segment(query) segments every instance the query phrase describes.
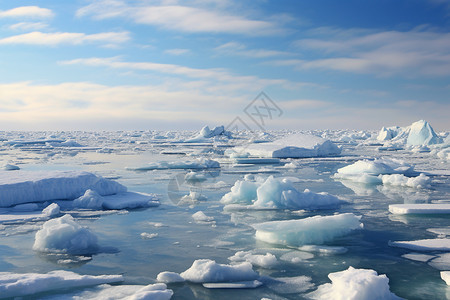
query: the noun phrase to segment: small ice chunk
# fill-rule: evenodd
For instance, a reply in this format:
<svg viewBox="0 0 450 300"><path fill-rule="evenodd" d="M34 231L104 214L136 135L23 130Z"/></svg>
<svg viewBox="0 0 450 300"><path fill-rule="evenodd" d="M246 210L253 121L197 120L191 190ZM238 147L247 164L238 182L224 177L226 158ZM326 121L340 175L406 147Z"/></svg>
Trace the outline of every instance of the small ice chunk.
<svg viewBox="0 0 450 300"><path fill-rule="evenodd" d="M21 274L8 272L0 272L0 295L2 298L19 297L36 294L37 293L87 286L109 283L119 282L123 281L122 275L101 275L97 276L85 275L80 275L69 271L57 270L46 274L30 273Z"/></svg>
<svg viewBox="0 0 450 300"><path fill-rule="evenodd" d="M252 281L233 282L229 283L205 283L201 284L206 288L213 289L241 289L256 288L264 284L258 280L254 280Z"/></svg>
<svg viewBox="0 0 450 300"><path fill-rule="evenodd" d="M180 200L179 204L192 202L201 201L206 201L207 199L207 197L199 192L193 191L191 190L189 194L190 195L184 195Z"/></svg>
<svg viewBox="0 0 450 300"><path fill-rule="evenodd" d="M7 171L20 170L20 167L19 167L15 165L10 164L6 164L3 166L3 170Z"/></svg>
<svg viewBox="0 0 450 300"><path fill-rule="evenodd" d="M103 197L95 191L88 189L83 195L73 201L73 207L77 208L98 209L102 209L103 201Z"/></svg>
<svg viewBox="0 0 450 300"><path fill-rule="evenodd" d="M192 215L192 218L196 221L194 222L203 223L207 223L212 222L214 221L214 217L212 217L205 215L203 211L198 211Z"/></svg>
<svg viewBox="0 0 450 300"><path fill-rule="evenodd" d="M97 243L97 237L87 228L83 227L77 223L71 215L66 214L62 217L50 220L44 223L42 228L36 233L33 248L34 250L42 252L50 252L74 254L91 254L99 252L99 247Z"/></svg>
<svg viewBox="0 0 450 300"><path fill-rule="evenodd" d="M169 283L183 282L186 280L179 274L174 272L170 272L166 271L164 272L162 272L157 275L157 280L158 282Z"/></svg>
<svg viewBox="0 0 450 300"><path fill-rule="evenodd" d="M416 251L450 251L450 239L442 238L444 239L426 239L410 241L390 241L389 244L390 246L404 248Z"/></svg>
<svg viewBox="0 0 450 300"><path fill-rule="evenodd" d="M186 182L202 182L207 180L207 177L203 174L190 171L192 172L187 173L184 178Z"/></svg>
<svg viewBox="0 0 450 300"><path fill-rule="evenodd" d="M60 214L60 208L58 204L54 203L53 203L49 205L44 209L43 208L42 214L48 217L52 217Z"/></svg>
<svg viewBox="0 0 450 300"><path fill-rule="evenodd" d="M419 176L415 177L407 177L402 174L380 175L383 184L386 185L406 187L417 188L429 188L431 180L430 177L426 176L425 174L421 173Z"/></svg>
<svg viewBox="0 0 450 300"><path fill-rule="evenodd" d="M450 204L393 204L389 206L389 211L394 214L450 214Z"/></svg>
<svg viewBox="0 0 450 300"><path fill-rule="evenodd" d="M448 286L449 284L450 286L450 271L442 271L441 270L440 275L443 281L444 280Z"/></svg>
<svg viewBox="0 0 450 300"><path fill-rule="evenodd" d="M389 288L389 278L385 275L378 275L376 271L368 269L355 269L352 267L347 268L349 269L340 272L330 273L328 276L332 283L327 283L319 286L317 290L308 294L307 297L314 299L325 299L360 300L382 300L401 299L391 292Z"/></svg>
<svg viewBox="0 0 450 300"><path fill-rule="evenodd" d="M248 262L245 262L235 265L217 264L214 260L204 259L194 260L193 265L188 269L180 274L185 280L197 283L226 282L248 281L257 279L260 276L252 268L252 264Z"/></svg>
<svg viewBox="0 0 450 300"><path fill-rule="evenodd" d="M255 266L259 266L265 268L271 268L277 264L277 261L276 256L270 253L266 253L265 255L257 254L252 254L251 251L238 251L232 256L228 258L230 261L235 262L241 262L245 261L249 262L253 265Z"/></svg>
<svg viewBox="0 0 450 300"><path fill-rule="evenodd" d="M345 213L331 216L315 216L303 219L295 220L277 221L273 221L252 225L256 230L255 238L268 243L292 246L299 246L307 244L322 244L331 241L336 238L347 234L354 230L362 229L364 225L358 221L362 218L351 213Z"/></svg>
<svg viewBox="0 0 450 300"><path fill-rule="evenodd" d="M158 236L158 233L148 233L144 232L140 234L141 237L146 239L150 239L154 238Z"/></svg>

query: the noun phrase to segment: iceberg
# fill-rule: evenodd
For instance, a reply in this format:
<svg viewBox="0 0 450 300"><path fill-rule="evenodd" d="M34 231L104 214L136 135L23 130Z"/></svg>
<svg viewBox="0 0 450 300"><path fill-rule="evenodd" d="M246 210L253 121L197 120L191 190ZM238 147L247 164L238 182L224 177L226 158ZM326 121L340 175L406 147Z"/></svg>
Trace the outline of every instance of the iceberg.
<svg viewBox="0 0 450 300"><path fill-rule="evenodd" d="M91 173L80 171L62 171L40 172L26 171L21 170L13 172L0 171L0 207L7 207L23 203L38 202L42 202L56 200L73 200L83 195L86 190L90 189L103 196L126 192L126 187L114 181L100 177Z"/></svg>
<svg viewBox="0 0 450 300"><path fill-rule="evenodd" d="M390 292L389 283L389 278L385 275L378 275L376 271L368 269L357 269L350 267L346 270L328 274L328 276L331 282L319 286L317 290L306 295L308 298L317 299L355 300L387 300L402 299Z"/></svg>
<svg viewBox="0 0 450 300"><path fill-rule="evenodd" d="M45 222L40 230L35 234L35 241L33 246L33 250L43 252L65 253L77 255L86 254L93 254L99 252L99 246L97 242L97 237L87 228L80 226L71 215L66 214L62 217L50 220Z"/></svg>
<svg viewBox="0 0 450 300"><path fill-rule="evenodd" d="M299 133L297 134L293 134L281 139L266 143L251 144L247 146L238 146L234 148L234 151L238 153L244 153L246 152L253 156L259 157L280 158L301 158L312 157L335 156L341 154L341 148L340 148L332 142L317 136Z"/></svg>
<svg viewBox="0 0 450 300"><path fill-rule="evenodd" d="M396 126L392 127L382 127L377 137L377 140L380 141L385 141L390 140L396 137L402 130L400 127Z"/></svg>
<svg viewBox="0 0 450 300"><path fill-rule="evenodd" d="M177 273L169 272L163 272L157 275L158 280L169 282L174 282L170 280L175 280L175 282L179 282L183 278L184 280L196 283L207 283L230 282L252 281L258 278L259 276L252 268L252 264L248 262L244 262L239 264L234 265L218 264L214 260L204 259L195 260L190 268L176 276Z"/></svg>
<svg viewBox="0 0 450 300"><path fill-rule="evenodd" d="M302 192L296 190L291 181L285 178L281 179L275 178L272 175L265 180L259 177L246 176L243 181L238 180L228 193L222 197L221 202L225 204L244 204L249 206L246 208L263 209L291 209L295 210L302 209L323 209L334 208L344 202L338 198L325 192L319 193L314 193L306 189ZM234 208L235 206L231 205L224 209Z"/></svg>
<svg viewBox="0 0 450 300"><path fill-rule="evenodd" d="M362 218L350 213L345 213L331 216L315 216L303 219L296 220L272 221L251 225L256 231L255 235L256 239L269 243L290 246L299 246L311 244L321 244L332 241L336 238L346 235L355 230L362 229L364 225L358 221Z"/></svg>
<svg viewBox="0 0 450 300"><path fill-rule="evenodd" d="M211 142L211 139L215 137L220 137L231 138L231 132L225 130L224 126L222 125L223 126L219 126L212 128L214 129L210 129L209 126L204 126L196 136L192 138L188 139L183 142L187 143L194 143Z"/></svg>
<svg viewBox="0 0 450 300"><path fill-rule="evenodd" d="M95 285L120 282L124 280L122 275L101 275L97 276L85 275L81 275L69 271L57 270L46 274L30 273L21 274L8 272L0 272L0 298L9 298L26 296L44 292Z"/></svg>
<svg viewBox="0 0 450 300"><path fill-rule="evenodd" d="M407 139L407 145L429 145L442 143L442 139L438 137L429 123L423 120L420 120L410 125L409 132Z"/></svg>

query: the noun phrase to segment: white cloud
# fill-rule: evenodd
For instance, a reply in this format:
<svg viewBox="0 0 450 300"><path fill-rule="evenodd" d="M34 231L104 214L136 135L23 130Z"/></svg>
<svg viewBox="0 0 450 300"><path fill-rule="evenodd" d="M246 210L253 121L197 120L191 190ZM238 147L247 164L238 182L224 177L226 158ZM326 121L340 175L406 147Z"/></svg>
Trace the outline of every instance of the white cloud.
<svg viewBox="0 0 450 300"><path fill-rule="evenodd" d="M269 21L251 19L244 16L236 15L225 11L222 6L214 1L208 3L208 8L200 7L197 2L198 7L192 6L185 6L173 4L153 5L134 5L128 4L122 1L112 0L104 0L100 1L96 1L89 5L79 9L76 14L78 17L89 16L99 20L109 18L120 17L130 19L139 24L145 24L160 27L166 29L192 33L225 33L251 35L271 35L279 33L283 31L276 23Z"/></svg>
<svg viewBox="0 0 450 300"><path fill-rule="evenodd" d="M163 52L171 55L181 55L189 53L191 51L188 49L168 49Z"/></svg>
<svg viewBox="0 0 450 300"><path fill-rule="evenodd" d="M66 44L76 45L88 43L100 43L109 45L113 44L114 45L120 44L126 42L130 39L128 32L110 32L94 34L60 32L50 33L45 33L36 31L34 32L12 36L0 39L0 44L15 44L38 45L57 46L55 45Z"/></svg>
<svg viewBox="0 0 450 300"><path fill-rule="evenodd" d="M292 55L292 54L287 52L281 51L261 49L249 49L244 45L240 43L234 42L229 42L214 48L219 53L229 55L234 55L252 58L265 58L277 56L281 56Z"/></svg>
<svg viewBox="0 0 450 300"><path fill-rule="evenodd" d="M50 9L38 7L39 6L21 6L23 7L18 7L8 10L0 11L0 18L36 18L43 19L50 18L54 16L54 14Z"/></svg>
<svg viewBox="0 0 450 300"><path fill-rule="evenodd" d="M9 29L14 30L22 31L37 30L43 29L49 26L48 25L48 24L41 22L18 22L20 23L13 24L8 27Z"/></svg>
<svg viewBox="0 0 450 300"><path fill-rule="evenodd" d="M450 33L437 32L422 26L414 30L404 32L394 31L371 33L361 30L340 31L336 29L321 29L322 36L318 38L298 40L295 44L301 49L314 50L319 57L308 61L299 61L294 65L300 68L307 68L329 69L341 71L360 73L370 73L382 76L389 76L398 74L410 77L426 75L435 76L445 76L450 75ZM333 35L326 35L327 31ZM279 60L278 65L283 63Z"/></svg>

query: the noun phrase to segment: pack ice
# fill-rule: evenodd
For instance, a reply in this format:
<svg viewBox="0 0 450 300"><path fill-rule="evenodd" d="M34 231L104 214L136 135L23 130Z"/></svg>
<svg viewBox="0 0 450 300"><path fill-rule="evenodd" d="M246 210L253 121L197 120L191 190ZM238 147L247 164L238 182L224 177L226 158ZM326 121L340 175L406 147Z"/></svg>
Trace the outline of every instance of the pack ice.
<svg viewBox="0 0 450 300"><path fill-rule="evenodd" d="M357 269L350 267L346 270L328 274L328 276L331 282L319 286L317 290L308 294L308 298L317 299L353 300L388 300L401 299L391 292L389 286L389 280L386 275L378 275L376 271L368 269Z"/></svg>
<svg viewBox="0 0 450 300"><path fill-rule="evenodd" d="M256 239L269 243L290 246L299 246L311 244L321 244L332 241L334 239L345 235L354 230L363 229L363 224L359 222L361 217L355 215L351 213L346 213L330 216L315 216L303 219L279 221L272 221L251 225L256 231L255 235Z"/></svg>
<svg viewBox="0 0 450 300"><path fill-rule="evenodd" d="M246 152L253 156L262 157L285 158L294 158L317 157L338 155L342 152L340 148L332 142L317 136L299 133L276 140L272 142L264 143L251 144L247 146L239 146L234 148L234 151L238 153L244 153Z"/></svg>
<svg viewBox="0 0 450 300"><path fill-rule="evenodd" d="M265 181L262 177L246 176L243 178L245 179L236 181L230 192L222 197L221 202L228 205L224 209L241 208L238 206L234 206L231 204L245 204L247 208L264 209L309 209L330 208L335 207L343 202L336 197L325 192L319 193L314 193L306 189L304 192L298 192L289 179L280 179L270 176Z"/></svg>

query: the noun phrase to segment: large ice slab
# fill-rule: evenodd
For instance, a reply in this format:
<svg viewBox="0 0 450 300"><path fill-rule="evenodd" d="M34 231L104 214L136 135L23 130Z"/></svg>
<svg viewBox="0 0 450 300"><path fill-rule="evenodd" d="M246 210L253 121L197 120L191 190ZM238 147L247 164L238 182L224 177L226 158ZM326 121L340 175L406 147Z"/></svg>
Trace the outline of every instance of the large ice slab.
<svg viewBox="0 0 450 300"><path fill-rule="evenodd" d="M338 237L344 236L354 230L362 229L363 224L359 222L361 218L351 213L346 213L330 216L315 216L303 219L295 220L277 221L273 221L252 225L256 231L255 238L268 243L292 246L299 246L311 244L321 244L329 242Z"/></svg>
<svg viewBox="0 0 450 300"><path fill-rule="evenodd" d="M344 202L334 196L324 192L320 193L315 193L306 189L301 193L295 188L290 180L286 179L280 179L270 176L265 180L261 177L246 176L243 180L236 181L230 192L223 196L221 202L225 204L243 204L249 206L246 208L263 209L314 209L333 208ZM224 209L236 208L236 206L230 205Z"/></svg>
<svg viewBox="0 0 450 300"><path fill-rule="evenodd" d="M122 275L101 275L97 276L81 275L72 272L61 270L56 270L46 274L30 273L21 274L8 272L0 272L0 298L20 297L23 296L31 295L43 292L95 285L119 282L123 281Z"/></svg>
<svg viewBox="0 0 450 300"><path fill-rule="evenodd" d="M340 148L332 142L317 136L299 133L297 134L293 134L278 140L272 141L274 142L253 144L246 146L240 146L233 148L237 152L246 152L254 156L262 157L285 158L299 158L312 157L333 156L341 154L341 148Z"/></svg>
<svg viewBox="0 0 450 300"><path fill-rule="evenodd" d="M411 241L390 241L389 244L390 246L404 248L416 251L450 251L450 239L444 238L440 238L438 239L426 239Z"/></svg>
<svg viewBox="0 0 450 300"><path fill-rule="evenodd" d="M319 286L317 290L308 294L308 298L317 299L367 300L386 300L401 299L390 291L389 284L389 280L386 275L379 275L376 271L368 269L357 269L350 267L346 270L328 274L328 276L331 282Z"/></svg>
<svg viewBox="0 0 450 300"><path fill-rule="evenodd" d="M389 211L394 214L450 214L450 204L393 204L389 206Z"/></svg>
<svg viewBox="0 0 450 300"><path fill-rule="evenodd" d="M99 247L96 235L87 228L83 227L76 222L71 215L66 214L62 217L50 220L44 223L41 229L36 233L33 248L34 250L42 252L49 252L75 254L91 254L99 252Z"/></svg>
<svg viewBox="0 0 450 300"><path fill-rule="evenodd" d="M80 171L61 171L39 172L17 170L19 171L12 172L0 171L0 207L7 207L23 203L52 201L53 200L64 200L62 199L72 200L84 195L85 191L90 189L101 195L110 195L122 192L126 192L126 187L117 182L86 172Z"/></svg>

